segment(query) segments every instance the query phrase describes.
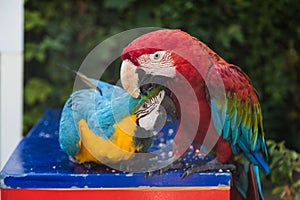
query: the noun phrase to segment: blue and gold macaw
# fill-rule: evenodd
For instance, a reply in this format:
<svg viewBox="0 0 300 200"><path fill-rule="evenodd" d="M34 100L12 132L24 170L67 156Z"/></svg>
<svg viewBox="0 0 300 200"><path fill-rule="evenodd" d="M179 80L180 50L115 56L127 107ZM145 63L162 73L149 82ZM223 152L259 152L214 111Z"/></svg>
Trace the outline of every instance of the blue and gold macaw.
<svg viewBox="0 0 300 200"><path fill-rule="evenodd" d="M62 149L70 156L76 159L79 163L92 162L101 164L110 163L115 163L121 161L130 159L136 152L146 152L152 143L152 132L157 125L157 121L160 119L161 115L159 108L164 98L165 92L159 87L154 87L146 94L138 98L131 97L126 91L119 87L98 80L90 79L84 76L83 80L92 88L75 91L66 102L62 111L59 130L59 142ZM142 137L136 137L137 134L142 134Z"/></svg>

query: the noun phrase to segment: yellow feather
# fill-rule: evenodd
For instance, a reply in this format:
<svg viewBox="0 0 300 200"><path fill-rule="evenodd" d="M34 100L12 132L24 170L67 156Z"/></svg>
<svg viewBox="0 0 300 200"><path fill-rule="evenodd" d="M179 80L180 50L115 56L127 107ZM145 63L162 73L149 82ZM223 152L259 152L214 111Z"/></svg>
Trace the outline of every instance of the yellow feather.
<svg viewBox="0 0 300 200"><path fill-rule="evenodd" d="M94 162L99 164L103 164L98 160L94 157L94 156L89 153L89 152L82 143L81 139L79 142L80 147L80 151L79 152L75 157L75 159L79 161L80 163L89 162Z"/></svg>
<svg viewBox="0 0 300 200"><path fill-rule="evenodd" d="M136 115L132 115L125 118L118 124L114 125L115 131L112 140L115 145L126 151L130 152L134 152L140 147L135 147L134 144L133 138L135 130L136 130Z"/></svg>
<svg viewBox="0 0 300 200"><path fill-rule="evenodd" d="M80 132L80 146L81 148L79 152L75 157L80 163L86 162L107 163L112 163L117 162L123 160L128 160L133 156L135 151L139 151L140 147L134 145L133 137L136 127L136 115L132 115L125 118L118 124L114 124L115 132L112 137L108 141L99 136L95 134L89 129L87 124L85 120L80 120L78 124Z"/></svg>

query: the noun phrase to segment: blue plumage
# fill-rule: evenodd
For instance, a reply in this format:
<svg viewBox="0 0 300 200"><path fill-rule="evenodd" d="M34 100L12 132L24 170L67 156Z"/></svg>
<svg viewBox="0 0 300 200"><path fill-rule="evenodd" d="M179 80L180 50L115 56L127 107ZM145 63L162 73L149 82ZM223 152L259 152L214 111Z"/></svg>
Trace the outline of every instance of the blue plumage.
<svg viewBox="0 0 300 200"><path fill-rule="evenodd" d="M270 168L267 162L266 161L259 152L254 152L253 155L257 161L258 163L258 165L263 172L265 174L269 174L270 172Z"/></svg>
<svg viewBox="0 0 300 200"><path fill-rule="evenodd" d="M83 89L74 92L66 102L62 112L59 131L59 141L62 149L68 154L72 156L76 155L80 151L79 141L80 139L78 127L78 120L85 119L91 130L96 134L107 140L115 132L113 125L121 121L124 117L133 113L135 108L142 102L142 98L136 99L131 96L121 88L98 80L90 79L91 82L98 86L101 90L103 95L101 95L99 91L94 89Z"/></svg>
<svg viewBox="0 0 300 200"><path fill-rule="evenodd" d="M260 178L259 171L259 167L257 166L253 166L253 168L255 175L257 183L259 195L260 195L261 200L264 200L262 190Z"/></svg>
<svg viewBox="0 0 300 200"><path fill-rule="evenodd" d="M229 114L226 114L226 116L223 128L223 135L224 139L228 140L229 139L230 131L230 118ZM222 135L221 133L220 137Z"/></svg>
<svg viewBox="0 0 300 200"><path fill-rule="evenodd" d="M231 148L234 154L238 155L238 154L242 153L242 162L244 170L242 173L234 182L241 194L246 197L248 186L248 178L249 164L252 163L257 182L258 192L261 199L263 199L259 173L259 167L267 175L270 171L269 166L265 159L267 156L267 150L263 135L261 114L259 104L250 104L241 102L236 96L227 95L227 101L224 107L216 104L216 100L212 98L210 102L213 120L218 134L231 143ZM223 117L225 111L226 113L224 122L220 122Z"/></svg>
<svg viewBox="0 0 300 200"><path fill-rule="evenodd" d="M217 103L216 102L213 98L211 101L212 116L213 116L215 128L217 132L220 136L222 135L223 123L221 121L220 113L217 107Z"/></svg>
<svg viewBox="0 0 300 200"><path fill-rule="evenodd" d="M240 133L240 128L238 127L234 129L232 129L232 137L231 142L232 140L232 145L235 145L238 141Z"/></svg>

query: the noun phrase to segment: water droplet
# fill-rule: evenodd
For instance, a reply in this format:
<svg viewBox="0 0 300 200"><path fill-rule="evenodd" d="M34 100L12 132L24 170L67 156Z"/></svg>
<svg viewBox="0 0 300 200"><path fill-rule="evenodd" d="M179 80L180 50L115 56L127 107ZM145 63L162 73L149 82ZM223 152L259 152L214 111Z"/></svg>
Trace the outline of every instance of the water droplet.
<svg viewBox="0 0 300 200"><path fill-rule="evenodd" d="M165 145L164 143L159 143L158 147L162 148L166 146Z"/></svg>
<svg viewBox="0 0 300 200"><path fill-rule="evenodd" d="M174 131L173 129L169 129L168 132L168 136L173 136L171 135L175 132Z"/></svg>
<svg viewBox="0 0 300 200"><path fill-rule="evenodd" d="M162 157L163 160L165 158L166 154L167 153L163 152L159 155Z"/></svg>
<svg viewBox="0 0 300 200"><path fill-rule="evenodd" d="M129 173L124 176L128 177L132 177L133 175L133 173Z"/></svg>
<svg viewBox="0 0 300 200"><path fill-rule="evenodd" d="M49 134L44 132L40 132L39 135L39 137L45 138L49 138L52 136Z"/></svg>

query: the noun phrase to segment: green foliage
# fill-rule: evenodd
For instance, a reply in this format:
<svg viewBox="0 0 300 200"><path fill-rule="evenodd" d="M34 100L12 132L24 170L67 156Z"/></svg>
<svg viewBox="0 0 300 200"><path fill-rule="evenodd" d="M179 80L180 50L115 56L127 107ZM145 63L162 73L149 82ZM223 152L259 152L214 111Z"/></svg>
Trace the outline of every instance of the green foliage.
<svg viewBox="0 0 300 200"><path fill-rule="evenodd" d="M89 0L61 1L41 1L27 0L25 6L25 87L31 97L25 97L24 116L25 134L48 107L61 107L71 91L74 80L74 75L57 67L56 63L62 63L77 69L87 54L98 44L110 36L132 28L149 26L182 29L201 40L214 50L226 60L239 66L248 74L260 95L267 138L278 141L285 140L288 147L300 150L299 143L300 77L299 57L300 39L300 3L296 0L284 0L280 1L266 0L223 0L194 0L190 1L164 0L139 1L135 0L113 0L93 1ZM103 78L106 81L115 82L118 78L119 62L115 62ZM52 87L41 95L31 94L36 92L32 87L32 79L44 80L40 86Z"/></svg>
<svg viewBox="0 0 300 200"><path fill-rule="evenodd" d="M37 103L47 100L48 96L53 92L53 88L45 81L42 79L37 78L33 78L29 80L25 88L25 96L24 96L26 104L30 106L34 105Z"/></svg>
<svg viewBox="0 0 300 200"><path fill-rule="evenodd" d="M271 170L270 177L272 183L275 187L272 192L274 194L285 192L284 191L287 185L293 193L294 199L300 199L300 155L296 151L290 150L286 148L284 142L277 143L271 140L267 140L267 145L269 149L270 158L269 160Z"/></svg>
<svg viewBox="0 0 300 200"><path fill-rule="evenodd" d="M103 4L103 7L108 9L112 8L110 9L116 9L121 11L122 10L131 6L131 4L136 0L125 0L127 1L121 0L105 0Z"/></svg>

